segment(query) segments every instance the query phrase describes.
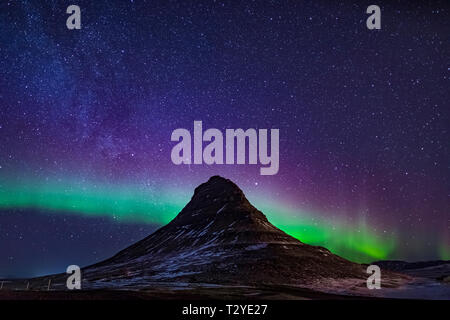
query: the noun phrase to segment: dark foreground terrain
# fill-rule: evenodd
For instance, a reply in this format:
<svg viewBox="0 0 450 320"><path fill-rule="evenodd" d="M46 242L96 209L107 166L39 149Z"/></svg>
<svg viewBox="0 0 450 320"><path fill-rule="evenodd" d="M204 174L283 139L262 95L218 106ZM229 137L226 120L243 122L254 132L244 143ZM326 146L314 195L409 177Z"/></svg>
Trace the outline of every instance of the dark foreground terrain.
<svg viewBox="0 0 450 320"><path fill-rule="evenodd" d="M212 299L235 300L341 300L356 299L360 300L377 299L368 297L358 296L350 296L330 294L314 291L309 289L278 286L270 286L263 288L237 287L207 288L203 287L192 288L181 290L166 288L158 288L140 291L122 290L96 290L54 291L12 290L2 290L0 293L0 300L208 300Z"/></svg>

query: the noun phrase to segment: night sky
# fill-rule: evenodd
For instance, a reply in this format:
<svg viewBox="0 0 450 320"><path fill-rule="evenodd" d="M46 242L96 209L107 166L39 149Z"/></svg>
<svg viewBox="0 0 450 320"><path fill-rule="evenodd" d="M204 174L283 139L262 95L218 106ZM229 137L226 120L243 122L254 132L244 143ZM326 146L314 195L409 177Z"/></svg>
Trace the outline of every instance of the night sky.
<svg viewBox="0 0 450 320"><path fill-rule="evenodd" d="M447 1L421 2L333 1L5 1L0 2L0 277L32 276L64 271L69 264L87 265L108 257L170 221L191 198L195 187L217 173L235 181L254 205L265 213L273 224L304 242L321 245L349 259L360 262L388 259L418 260L450 259L450 90L450 5ZM273 128L280 129L280 169L277 175L261 176L258 165L174 165L170 159L172 131L180 127L193 131L193 120L202 120L204 129ZM382 11L381 30L366 29L366 7L378 3ZM66 29L66 8L73 3L81 7L81 30Z"/></svg>

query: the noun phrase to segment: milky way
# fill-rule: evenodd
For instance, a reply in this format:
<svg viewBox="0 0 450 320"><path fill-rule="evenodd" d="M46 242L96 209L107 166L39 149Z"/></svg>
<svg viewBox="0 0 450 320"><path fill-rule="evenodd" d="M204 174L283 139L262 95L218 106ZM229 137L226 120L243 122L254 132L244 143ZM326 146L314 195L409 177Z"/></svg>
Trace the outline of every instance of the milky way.
<svg viewBox="0 0 450 320"><path fill-rule="evenodd" d="M71 4L58 1L37 2L1 1L0 10L0 277L61 272L68 264L86 265L107 257L171 220L191 198L195 187L217 173L228 178L241 187L254 206L263 211L275 225L304 242L321 245L351 260L368 262L379 259L450 259L449 61L450 7L445 1L425 5L408 1L382 5L382 30L368 31L364 4L318 1L244 2L240 4L223 1L132 1L77 1L82 13L82 30L67 30L65 9ZM172 131L177 128L192 128L193 120L200 120L207 128L278 128L280 132L280 170L275 176L261 176L257 165L174 165L170 158Z"/></svg>

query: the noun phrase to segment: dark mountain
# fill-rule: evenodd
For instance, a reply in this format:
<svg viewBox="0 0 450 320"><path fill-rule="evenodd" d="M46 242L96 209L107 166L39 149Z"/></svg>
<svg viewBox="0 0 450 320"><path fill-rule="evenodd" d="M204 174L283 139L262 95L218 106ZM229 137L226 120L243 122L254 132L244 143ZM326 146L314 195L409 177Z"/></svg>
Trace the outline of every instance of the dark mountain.
<svg viewBox="0 0 450 320"><path fill-rule="evenodd" d="M380 267L388 270L397 271L403 271L407 270L420 269L434 267L445 265L450 265L450 260L442 260L426 261L410 262L399 260L383 260L374 262L372 263L380 266Z"/></svg>
<svg viewBox="0 0 450 320"><path fill-rule="evenodd" d="M273 284L308 285L319 279L367 278L364 267L335 255L325 248L305 244L294 238L272 225L264 214L251 205L239 187L229 180L215 175L205 183L196 188L192 199L172 221L146 238L123 250L111 258L83 270L84 280L96 287L107 286L141 286L146 283L176 282L193 283L253 285Z"/></svg>
<svg viewBox="0 0 450 320"><path fill-rule="evenodd" d="M386 260L384 261L379 261L372 263L380 266L381 269L399 272L413 276L438 280L442 280L450 283L450 260L421 261L417 262L409 262L398 260Z"/></svg>

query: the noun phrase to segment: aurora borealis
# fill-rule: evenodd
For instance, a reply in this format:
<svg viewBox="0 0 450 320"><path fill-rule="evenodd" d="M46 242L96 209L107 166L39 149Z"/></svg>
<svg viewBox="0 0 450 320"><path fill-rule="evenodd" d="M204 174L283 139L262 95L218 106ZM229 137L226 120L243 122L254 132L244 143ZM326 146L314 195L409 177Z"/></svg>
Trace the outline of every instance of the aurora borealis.
<svg viewBox="0 0 450 320"><path fill-rule="evenodd" d="M189 200L186 194L170 190L159 191L152 194L143 192L137 188L130 186L122 188L115 186L90 186L84 182L82 189L59 183L51 185L44 184L40 186L38 182L28 182L22 186L13 187L11 183L0 195L0 207L5 210L17 208L26 209L32 209L90 216L106 216L118 222L127 222L163 225L169 222L182 208ZM267 213L269 219L285 231L307 243L325 245L334 250L357 260L371 258L381 259L386 257L392 252L394 244L391 235L379 237L364 224L352 226L357 230L338 224L331 224L319 219L311 219L312 214L286 209L280 204L265 204L263 197L257 198L255 202L262 205L263 211ZM299 217L292 219L296 212Z"/></svg>
<svg viewBox="0 0 450 320"><path fill-rule="evenodd" d="M72 3L61 1L3 1L0 5L0 276L30 276L63 270L69 264L87 265L108 257L170 221L189 200L195 187L217 173L234 181L273 224L302 241L323 246L353 261L368 262L380 259L426 260L450 258L450 220L449 79L449 6L445 1L419 5L409 1L382 5L382 30L368 31L365 25L365 4L328 1L235 2L219 1L133 1L114 2L102 1L78 1L82 14L82 30L67 30L65 9ZM174 165L170 158L172 130L191 127L196 119L209 128L278 128L280 132L280 170L275 176L261 176L257 165Z"/></svg>

